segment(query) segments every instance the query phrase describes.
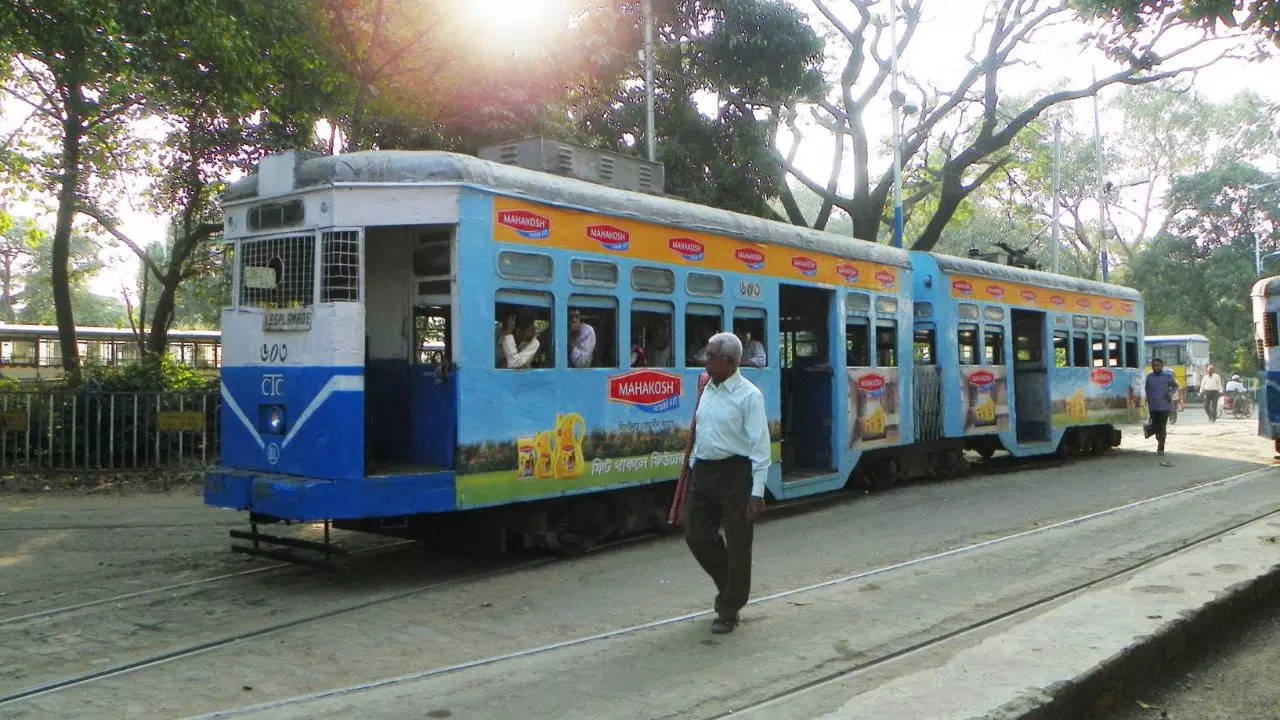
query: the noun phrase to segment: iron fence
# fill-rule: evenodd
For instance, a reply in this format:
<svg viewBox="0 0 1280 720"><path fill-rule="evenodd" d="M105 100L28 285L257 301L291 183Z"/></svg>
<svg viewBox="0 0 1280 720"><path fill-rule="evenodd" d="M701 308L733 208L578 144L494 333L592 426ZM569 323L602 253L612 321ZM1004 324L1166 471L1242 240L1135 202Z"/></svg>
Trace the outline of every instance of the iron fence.
<svg viewBox="0 0 1280 720"><path fill-rule="evenodd" d="M198 468L217 461L219 446L219 397L216 392L198 391L135 392L51 391L21 391L0 393L0 470L58 470L65 471Z"/></svg>

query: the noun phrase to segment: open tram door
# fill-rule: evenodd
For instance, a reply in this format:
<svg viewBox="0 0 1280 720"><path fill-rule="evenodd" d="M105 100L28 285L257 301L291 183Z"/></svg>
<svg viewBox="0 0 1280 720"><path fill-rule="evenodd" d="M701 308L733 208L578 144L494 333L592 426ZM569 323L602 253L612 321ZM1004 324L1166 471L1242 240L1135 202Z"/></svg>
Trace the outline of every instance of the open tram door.
<svg viewBox="0 0 1280 720"><path fill-rule="evenodd" d="M1010 314L1013 339L1014 406L1017 421L1016 436L1018 443L1044 442L1050 440L1050 404L1045 336L1046 313L1040 311L1013 309Z"/></svg>
<svg viewBox="0 0 1280 720"><path fill-rule="evenodd" d="M792 481L830 472L834 469L832 448L833 416L833 368L831 360L830 321L833 293L825 289L782 285L780 289L779 310L781 338L781 393L783 482Z"/></svg>
<svg viewBox="0 0 1280 720"><path fill-rule="evenodd" d="M456 253L454 226L405 226L367 229L366 386L366 472L369 476L446 469L453 465L456 442L457 396L454 375L454 310Z"/></svg>

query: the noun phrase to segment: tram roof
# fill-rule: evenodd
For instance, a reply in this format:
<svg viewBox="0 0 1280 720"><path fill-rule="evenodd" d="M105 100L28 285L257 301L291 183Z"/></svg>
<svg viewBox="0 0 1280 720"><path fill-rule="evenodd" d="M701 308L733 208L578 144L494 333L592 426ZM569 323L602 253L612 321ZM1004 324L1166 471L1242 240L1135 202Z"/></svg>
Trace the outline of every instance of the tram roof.
<svg viewBox="0 0 1280 720"><path fill-rule="evenodd" d="M1209 342L1209 339L1205 336L1197 334L1181 334L1177 335L1149 335L1144 337L1144 342L1149 343L1172 343L1193 341L1204 342Z"/></svg>
<svg viewBox="0 0 1280 720"><path fill-rule="evenodd" d="M58 328L52 325L0 324L0 337L8 338L17 337L58 338ZM131 339L136 336L131 328L117 328L86 326L76 326L77 339ZM177 341L190 340L217 341L220 337L220 330L194 330L172 329L167 332L168 339Z"/></svg>
<svg viewBox="0 0 1280 720"><path fill-rule="evenodd" d="M902 267L910 266L908 251L876 243L718 209L668 197L645 194L480 159L473 156L438 151L363 151L341 155L314 157L303 161L294 169L295 189L346 183L452 183L475 186L498 193L525 196L531 200L595 210L615 216L759 242L771 243ZM223 194L226 201L246 200L258 197L256 173L235 183Z"/></svg>
<svg viewBox="0 0 1280 720"><path fill-rule="evenodd" d="M1255 282L1251 289L1250 297L1273 297L1280 296L1280 276L1264 278Z"/></svg>
<svg viewBox="0 0 1280 720"><path fill-rule="evenodd" d="M1141 301L1141 294L1132 288L1040 271L1021 268L962 257L932 253L941 270L947 272L968 274L1075 292L1094 294L1134 301Z"/></svg>

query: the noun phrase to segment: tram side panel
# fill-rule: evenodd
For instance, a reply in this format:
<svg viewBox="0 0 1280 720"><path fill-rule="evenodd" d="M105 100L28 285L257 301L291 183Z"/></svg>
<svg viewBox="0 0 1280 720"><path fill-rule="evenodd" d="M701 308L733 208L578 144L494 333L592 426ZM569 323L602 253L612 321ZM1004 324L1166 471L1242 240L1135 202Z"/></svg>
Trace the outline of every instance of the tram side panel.
<svg viewBox="0 0 1280 720"><path fill-rule="evenodd" d="M1251 290L1252 318L1254 323L1256 359L1259 368L1258 417L1258 434L1263 437L1277 440L1277 449L1280 453L1280 278L1272 277L1257 281Z"/></svg>

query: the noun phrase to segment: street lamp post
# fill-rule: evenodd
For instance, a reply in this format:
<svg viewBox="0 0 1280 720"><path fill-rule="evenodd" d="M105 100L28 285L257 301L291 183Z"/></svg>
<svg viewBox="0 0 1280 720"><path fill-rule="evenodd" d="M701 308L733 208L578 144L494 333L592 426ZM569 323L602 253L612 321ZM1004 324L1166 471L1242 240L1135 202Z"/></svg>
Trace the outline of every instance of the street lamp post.
<svg viewBox="0 0 1280 720"><path fill-rule="evenodd" d="M1261 277L1263 272L1263 258L1260 247L1260 238L1259 233L1254 232L1256 278ZM1269 182L1255 185L1246 186L1251 190L1259 190L1276 185L1280 185L1280 180L1277 180ZM1268 256L1274 256L1278 253L1273 253Z"/></svg>
<svg viewBox="0 0 1280 720"><path fill-rule="evenodd" d="M650 162L655 161L656 152L655 141L653 42L653 28L652 5L651 0L643 0L642 8L644 31L646 132L647 157Z"/></svg>

